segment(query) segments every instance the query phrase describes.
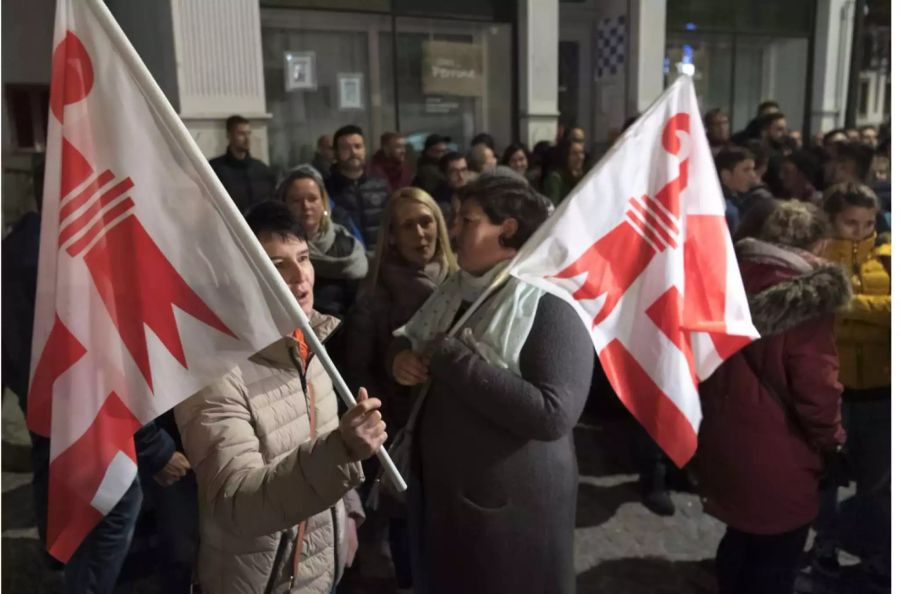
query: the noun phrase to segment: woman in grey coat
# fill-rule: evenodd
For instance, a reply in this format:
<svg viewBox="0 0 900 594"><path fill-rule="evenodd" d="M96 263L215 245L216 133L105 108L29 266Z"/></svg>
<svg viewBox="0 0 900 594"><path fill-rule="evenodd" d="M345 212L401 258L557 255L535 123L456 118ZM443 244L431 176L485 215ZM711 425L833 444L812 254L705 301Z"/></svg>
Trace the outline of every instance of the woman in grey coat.
<svg viewBox="0 0 900 594"><path fill-rule="evenodd" d="M574 593L573 546L578 475L572 430L580 415L589 390L594 354L590 337L574 310L560 299L515 279L502 280L507 263L547 216L546 208L536 193L520 180L488 173L462 189L457 258L461 271L448 279L399 332L392 346L394 377L403 385L423 385L423 400L410 423L413 428L409 502L416 593ZM452 337L444 333L485 289L492 294L463 325L462 332Z"/></svg>

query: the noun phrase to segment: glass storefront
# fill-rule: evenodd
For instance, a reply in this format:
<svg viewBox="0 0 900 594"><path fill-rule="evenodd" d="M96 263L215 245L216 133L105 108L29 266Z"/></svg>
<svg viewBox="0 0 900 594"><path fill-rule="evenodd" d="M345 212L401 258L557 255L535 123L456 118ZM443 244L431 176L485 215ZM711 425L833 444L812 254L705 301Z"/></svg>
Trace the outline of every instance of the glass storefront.
<svg viewBox="0 0 900 594"><path fill-rule="evenodd" d="M795 0L791 2L776 0L740 0L730 3L723 3L716 0L682 0L668 3L665 68L666 84L670 84L682 72L692 72L702 111L717 107L725 109L731 117L733 132L741 129L756 115L756 107L761 101L772 99L779 103L792 129L804 129L809 117L810 53L815 25L815 0Z"/></svg>
<svg viewBox="0 0 900 594"><path fill-rule="evenodd" d="M514 49L512 23L367 13L325 11L288 8L264 8L261 13L264 71L267 107L273 117L268 126L271 165L279 172L312 159L317 138L347 124L358 124L366 133L370 154L376 150L380 134L395 129L407 136L413 148L419 151L428 133L446 134L463 148L477 132L490 131L501 147L512 139L514 110L513 95Z"/></svg>

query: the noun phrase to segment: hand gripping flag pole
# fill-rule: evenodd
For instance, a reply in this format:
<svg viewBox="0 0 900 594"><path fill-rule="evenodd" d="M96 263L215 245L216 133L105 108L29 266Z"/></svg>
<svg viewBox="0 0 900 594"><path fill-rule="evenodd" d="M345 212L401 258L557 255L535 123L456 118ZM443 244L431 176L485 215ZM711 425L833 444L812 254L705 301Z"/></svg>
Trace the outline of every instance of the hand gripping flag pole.
<svg viewBox="0 0 900 594"><path fill-rule="evenodd" d="M315 354L319 357L344 403L350 408L356 405L356 400L320 341L312 330L308 319L282 279L241 215L237 207L228 195L182 122L110 12L101 0L85 0L129 67L137 82L169 133L175 137L192 163L204 178L205 183L219 193L219 199L214 202L227 226L250 260L257 266L269 289L281 302L303 334ZM397 492L406 491L406 484L384 447L380 446L376 454Z"/></svg>

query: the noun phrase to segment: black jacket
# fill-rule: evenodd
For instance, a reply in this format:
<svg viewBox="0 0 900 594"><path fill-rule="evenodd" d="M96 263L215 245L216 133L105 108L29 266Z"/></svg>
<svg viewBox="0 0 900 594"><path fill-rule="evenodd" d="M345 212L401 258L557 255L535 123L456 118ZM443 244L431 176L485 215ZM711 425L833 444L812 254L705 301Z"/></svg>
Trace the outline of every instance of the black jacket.
<svg viewBox="0 0 900 594"><path fill-rule="evenodd" d="M365 174L356 180L351 180L334 168L326 186L329 196L337 208L341 210L362 234L364 246L370 251L375 249L382 214L390 193L388 182L381 177L370 177Z"/></svg>
<svg viewBox="0 0 900 594"><path fill-rule="evenodd" d="M227 150L225 154L211 160L210 165L241 212L245 213L251 207L260 202L274 198L275 188L275 176L268 166L261 161L253 158L249 155L244 159L237 159Z"/></svg>

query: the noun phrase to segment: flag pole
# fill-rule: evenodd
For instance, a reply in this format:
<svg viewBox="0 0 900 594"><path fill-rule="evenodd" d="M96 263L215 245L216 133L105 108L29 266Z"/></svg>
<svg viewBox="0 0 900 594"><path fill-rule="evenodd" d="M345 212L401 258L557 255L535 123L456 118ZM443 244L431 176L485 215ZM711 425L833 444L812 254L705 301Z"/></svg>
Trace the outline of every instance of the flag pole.
<svg viewBox="0 0 900 594"><path fill-rule="evenodd" d="M219 196L214 205L246 254L261 273L267 288L272 291L291 316L293 322L300 328L315 354L319 357L344 403L350 408L356 405L356 400L320 341L311 328L309 321L249 227L235 204L230 198L206 159L111 13L101 0L85 0L95 15L126 63L148 102L169 133L173 135L206 184ZM401 492L407 489L406 484L384 447L380 445L376 454L396 490Z"/></svg>

